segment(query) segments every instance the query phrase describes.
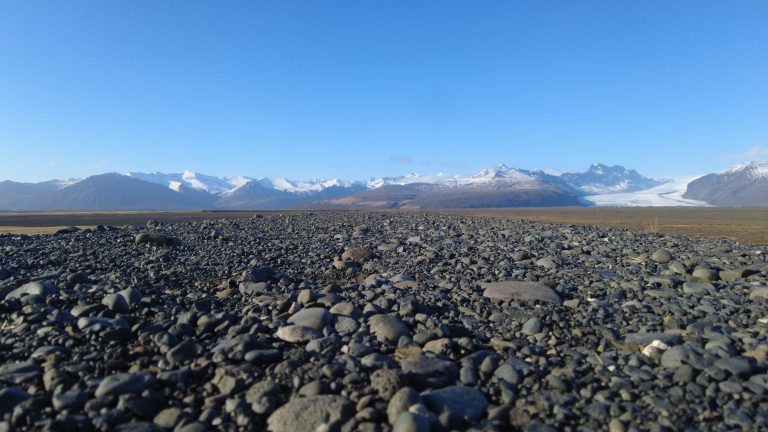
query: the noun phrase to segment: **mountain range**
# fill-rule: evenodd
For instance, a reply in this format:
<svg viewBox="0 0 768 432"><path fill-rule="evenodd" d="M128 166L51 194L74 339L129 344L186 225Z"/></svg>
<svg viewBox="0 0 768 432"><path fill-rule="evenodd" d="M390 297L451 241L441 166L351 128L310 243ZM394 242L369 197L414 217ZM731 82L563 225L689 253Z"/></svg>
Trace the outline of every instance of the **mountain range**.
<svg viewBox="0 0 768 432"><path fill-rule="evenodd" d="M305 181L297 181L284 178L261 178L240 176L218 177L187 171L180 173L111 173L96 175L80 180L54 180L38 183L0 182L0 210L13 211L181 210L198 210L202 209L243 210L308 208L321 209L383 209L537 207L593 205L606 206L672 206L689 205L768 206L768 162L753 162L708 175L669 179L653 179L621 166L592 165L584 172L549 173L541 170L516 169L503 164L484 169L471 176L442 174L424 175L413 173L402 176L375 178L363 181L318 178Z"/></svg>

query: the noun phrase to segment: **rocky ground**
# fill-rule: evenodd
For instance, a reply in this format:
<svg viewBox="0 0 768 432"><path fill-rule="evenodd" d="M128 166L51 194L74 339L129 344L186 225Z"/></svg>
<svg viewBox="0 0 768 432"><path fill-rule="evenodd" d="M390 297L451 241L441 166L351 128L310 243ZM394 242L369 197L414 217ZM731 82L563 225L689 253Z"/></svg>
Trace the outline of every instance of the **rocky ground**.
<svg viewBox="0 0 768 432"><path fill-rule="evenodd" d="M768 248L717 240L634 233L608 228L552 225L434 214L353 212L261 216L257 218L65 231L53 235L0 237L0 430L201 431L206 430L339 431L538 430L759 430L768 428Z"/></svg>

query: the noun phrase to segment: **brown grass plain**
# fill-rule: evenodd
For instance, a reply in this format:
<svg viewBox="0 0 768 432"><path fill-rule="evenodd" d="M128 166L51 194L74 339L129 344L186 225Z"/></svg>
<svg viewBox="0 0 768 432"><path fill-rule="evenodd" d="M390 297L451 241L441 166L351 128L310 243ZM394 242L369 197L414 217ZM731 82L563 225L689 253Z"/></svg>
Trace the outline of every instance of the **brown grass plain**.
<svg viewBox="0 0 768 432"><path fill-rule="evenodd" d="M616 227L638 232L650 232L685 235L696 237L722 237L744 243L768 244L768 208L713 208L689 207L671 208L649 207L627 208L567 207L563 208L519 208L485 209L433 210L437 212L468 216L491 217L510 220L525 220L561 224L575 224ZM162 212L72 212L0 213L0 233L25 234L51 233L65 226L92 227L99 225L144 225L149 220L170 223L216 219L249 218L257 214L280 214L305 213L311 210L291 210L287 211L204 211Z"/></svg>
<svg viewBox="0 0 768 432"><path fill-rule="evenodd" d="M622 208L590 207L568 207L566 208L523 208L451 210L450 213L471 216L480 216L516 220L526 220L562 224L574 224L617 227L637 232L649 232L682 235L694 237L722 237L743 243L760 244L768 244L768 208L740 207L630 207Z"/></svg>

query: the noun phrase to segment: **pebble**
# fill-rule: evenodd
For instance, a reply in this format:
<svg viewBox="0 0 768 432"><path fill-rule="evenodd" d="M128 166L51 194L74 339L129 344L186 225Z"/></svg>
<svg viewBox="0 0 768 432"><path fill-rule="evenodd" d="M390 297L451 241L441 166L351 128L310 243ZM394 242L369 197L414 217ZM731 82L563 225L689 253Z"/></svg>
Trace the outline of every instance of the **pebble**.
<svg viewBox="0 0 768 432"><path fill-rule="evenodd" d="M400 319L393 315L378 314L371 316L368 320L368 325L371 331L381 343L397 343L400 337L405 336L409 336L410 332L408 328Z"/></svg>
<svg viewBox="0 0 768 432"><path fill-rule="evenodd" d="M276 432L290 432L299 431L338 430L343 423L354 415L354 404L346 398L336 395L320 395L310 397L293 399L282 406L269 416L267 422L270 430Z"/></svg>
<svg viewBox="0 0 768 432"><path fill-rule="evenodd" d="M538 318L534 317L525 322L522 328L522 332L527 335L532 336L539 333L543 331L544 327L542 322Z"/></svg>
<svg viewBox="0 0 768 432"><path fill-rule="evenodd" d="M485 413L488 407L488 403L483 392L471 387L459 386L451 386L437 390L433 390L422 393L422 397L427 407L438 416L445 414L469 423L473 423L482 417Z"/></svg>
<svg viewBox="0 0 768 432"><path fill-rule="evenodd" d="M651 254L651 259L657 263L665 264L670 262L673 258L671 253L667 249L658 249Z"/></svg>
<svg viewBox="0 0 768 432"><path fill-rule="evenodd" d="M423 416L406 411L400 414L393 426L392 431L395 432L429 432L431 429L429 419Z"/></svg>
<svg viewBox="0 0 768 432"><path fill-rule="evenodd" d="M458 374L458 367L452 361L424 355L418 355L406 359L401 362L401 367L404 372L409 375L411 380L417 387L426 388L437 388L446 386L455 381Z"/></svg>
<svg viewBox="0 0 768 432"><path fill-rule="evenodd" d="M32 397L27 392L21 389L12 387L7 387L0 390L0 417L8 413L11 413L17 405L26 400L30 399Z"/></svg>
<svg viewBox="0 0 768 432"><path fill-rule="evenodd" d="M314 307L312 308L306 308L300 310L291 316L288 320L289 323L312 328L316 330L321 331L331 320L331 314L326 309Z"/></svg>
<svg viewBox="0 0 768 432"><path fill-rule="evenodd" d="M120 395L130 393L139 393L153 384L154 380L151 376L137 373L120 373L108 376L101 380L95 392L96 398L109 395Z"/></svg>
<svg viewBox="0 0 768 432"><path fill-rule="evenodd" d="M403 412L407 412L411 406L422 402L422 399L418 392L412 387L401 387L389 400L387 410L387 416L390 424L394 425L395 423Z"/></svg>
<svg viewBox="0 0 768 432"><path fill-rule="evenodd" d="M280 327L275 334L276 337L284 341L291 343L303 343L311 341L312 339L316 339L322 336L322 334L312 327L297 325L292 325L288 326Z"/></svg>
<svg viewBox="0 0 768 432"><path fill-rule="evenodd" d="M486 283L481 284L485 289L483 295L488 298L505 301L539 301L547 303L560 303L562 298L550 288L545 285L534 282L508 281L500 281L502 282Z"/></svg>

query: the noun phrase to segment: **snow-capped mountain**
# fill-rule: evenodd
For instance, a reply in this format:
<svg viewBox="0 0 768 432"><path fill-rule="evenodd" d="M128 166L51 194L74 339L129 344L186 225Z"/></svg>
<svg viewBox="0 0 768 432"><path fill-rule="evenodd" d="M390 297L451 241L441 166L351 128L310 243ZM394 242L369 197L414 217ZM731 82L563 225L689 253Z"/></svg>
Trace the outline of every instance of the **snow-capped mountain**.
<svg viewBox="0 0 768 432"><path fill-rule="evenodd" d="M185 170L181 173L147 173L131 172L126 175L144 181L164 185L178 192L183 187L187 187L195 190L202 191L212 194L219 194L239 187L253 179L241 176L223 177L210 176L198 173L189 170Z"/></svg>
<svg viewBox="0 0 768 432"><path fill-rule="evenodd" d="M633 169L627 169L622 166L609 166L599 163L590 166L586 172L576 173L565 173L559 176L563 180L573 187L587 194L599 194L640 191L652 188L667 182L666 180L657 180L643 176Z"/></svg>
<svg viewBox="0 0 768 432"><path fill-rule="evenodd" d="M500 164L493 167L484 169L474 175L464 182L468 184L485 184L497 182L504 182L513 183L536 180L535 178L525 173L524 171L508 167L504 164Z"/></svg>
<svg viewBox="0 0 768 432"><path fill-rule="evenodd" d="M347 188L356 185L362 185L363 182L348 181L337 179L330 179L316 178L306 181L297 181L291 180L281 177L263 178L258 181L263 185L278 190L291 193L307 194L308 193L320 192L328 188L335 187Z"/></svg>
<svg viewBox="0 0 768 432"><path fill-rule="evenodd" d="M503 164L484 169L471 176L452 175L443 173L431 174L426 174L410 173L403 176L370 179L367 183L368 188L372 189L388 185L408 185L418 183L432 184L450 187L458 187L468 185L490 184L496 182L503 182L512 183L535 180L535 178L527 174L522 170L511 168Z"/></svg>
<svg viewBox="0 0 768 432"><path fill-rule="evenodd" d="M689 184L683 198L705 201L711 204L721 206L768 206L768 161L759 161L734 166L724 171L704 176L693 181Z"/></svg>
<svg viewBox="0 0 768 432"><path fill-rule="evenodd" d="M410 173L405 175L401 176L374 178L369 179L366 183L367 188L373 189L389 185L407 185L419 183L452 186L461 184L466 178L458 175L448 175L443 173L429 174Z"/></svg>

